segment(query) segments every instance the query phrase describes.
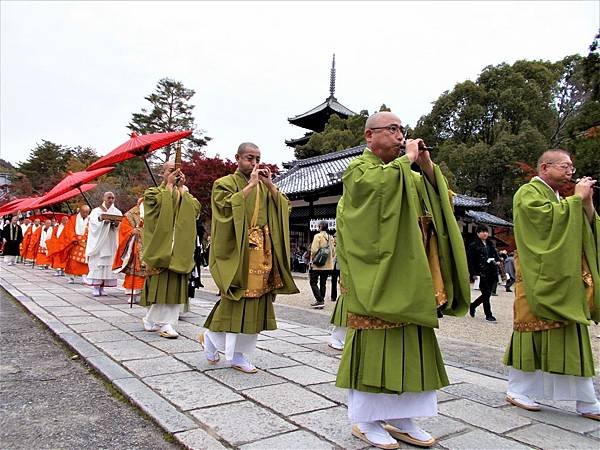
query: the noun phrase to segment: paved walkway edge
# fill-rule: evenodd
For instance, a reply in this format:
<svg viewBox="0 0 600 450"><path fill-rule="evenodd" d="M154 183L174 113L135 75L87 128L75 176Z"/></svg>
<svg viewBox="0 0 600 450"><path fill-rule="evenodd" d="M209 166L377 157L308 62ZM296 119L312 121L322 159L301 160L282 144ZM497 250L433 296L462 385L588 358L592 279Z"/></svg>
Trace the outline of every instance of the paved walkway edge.
<svg viewBox="0 0 600 450"><path fill-rule="evenodd" d="M206 432L195 424L189 417L183 414L141 382L136 376L105 355L93 345L86 341L33 302L31 298L3 280L1 285L8 293L35 317L45 324L49 330L73 351L79 355L95 372L111 383L114 388L122 394L148 416L166 432L170 434L177 442L186 448L192 448L186 444L185 436L178 435L179 432L200 430Z"/></svg>

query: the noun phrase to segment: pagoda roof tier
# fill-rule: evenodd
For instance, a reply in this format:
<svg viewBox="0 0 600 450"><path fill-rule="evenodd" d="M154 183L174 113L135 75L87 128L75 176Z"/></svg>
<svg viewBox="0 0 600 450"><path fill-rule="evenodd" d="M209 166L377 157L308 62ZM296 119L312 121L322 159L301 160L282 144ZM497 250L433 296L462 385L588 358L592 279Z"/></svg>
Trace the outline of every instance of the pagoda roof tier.
<svg viewBox="0 0 600 450"><path fill-rule="evenodd" d="M298 146L306 144L309 140L313 133L314 132L309 132L304 135L304 136L299 138L291 139L285 141L286 145L295 148Z"/></svg>
<svg viewBox="0 0 600 450"><path fill-rule="evenodd" d="M336 114L344 119L350 116L356 115L356 113L339 103L335 97L331 94L324 102L308 111L304 113L288 119L289 123L307 129L317 132L323 131L327 122L332 114Z"/></svg>

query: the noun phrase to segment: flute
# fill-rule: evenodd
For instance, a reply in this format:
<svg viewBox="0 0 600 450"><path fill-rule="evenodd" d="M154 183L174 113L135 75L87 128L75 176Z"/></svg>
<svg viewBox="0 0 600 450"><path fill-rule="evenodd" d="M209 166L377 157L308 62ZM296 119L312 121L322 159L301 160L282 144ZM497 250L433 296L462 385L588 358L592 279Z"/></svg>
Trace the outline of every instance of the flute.
<svg viewBox="0 0 600 450"><path fill-rule="evenodd" d="M180 169L181 165L182 153L181 148L181 144L182 143L178 142L176 147L175 158L175 164L174 168L175 170ZM178 184L180 180L180 177L176 177L176 184Z"/></svg>
<svg viewBox="0 0 600 450"><path fill-rule="evenodd" d="M582 179L580 178L576 178L578 179L571 179L570 181L576 184L577 183ZM597 185L593 185L592 188L596 190L600 190L600 186Z"/></svg>
<svg viewBox="0 0 600 450"><path fill-rule="evenodd" d="M437 150L437 147L431 147L424 145L420 146L419 147L419 151L433 151ZM406 149L406 143L405 145L404 143L400 145L400 150L405 151Z"/></svg>

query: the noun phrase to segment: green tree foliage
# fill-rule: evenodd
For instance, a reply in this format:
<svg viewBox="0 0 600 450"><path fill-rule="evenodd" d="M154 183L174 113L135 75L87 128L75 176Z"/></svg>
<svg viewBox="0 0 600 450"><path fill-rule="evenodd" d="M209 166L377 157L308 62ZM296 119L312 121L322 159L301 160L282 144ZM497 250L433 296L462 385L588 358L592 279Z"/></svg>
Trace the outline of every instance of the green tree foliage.
<svg viewBox="0 0 600 450"><path fill-rule="evenodd" d="M600 107L594 97L594 84L597 80L596 72L588 68L599 64L595 46L586 58L576 55L569 56L558 62L538 61L518 61L511 65L505 63L484 68L476 81L468 80L457 84L453 90L442 93L434 104L431 112L420 119L412 135L424 138L428 145L438 145L438 153L433 155L436 162L445 164L451 175L451 185L456 191L470 195L485 196L492 201L492 211L505 217L511 217L512 196L524 178L523 167L534 167L541 153L550 148L564 148L572 152L579 170L588 174L597 174L600 169L598 138L591 138L583 131L594 125L600 125Z"/></svg>
<svg viewBox="0 0 600 450"><path fill-rule="evenodd" d="M42 139L42 143L37 145L31 152L27 160L18 165L17 171L23 174L30 182L34 193L41 194L48 191L58 183L63 177L66 172L68 162L73 155L73 151L66 147Z"/></svg>
<svg viewBox="0 0 600 450"><path fill-rule="evenodd" d="M142 108L141 113L134 113L130 122L127 126L130 130L142 134L190 130L194 131L191 136L185 139L182 143L183 156L188 159L205 145L211 138L203 136L204 131L196 128L195 121L192 113L195 106L189 103L196 91L187 88L180 82L163 77L157 84L155 91L144 98L152 105L148 108ZM175 146L170 145L154 153L153 159L165 163L174 154Z"/></svg>
<svg viewBox="0 0 600 450"><path fill-rule="evenodd" d="M295 156L299 159L303 159L328 153L359 145L364 142L364 126L368 115L367 111L361 111L359 114L342 119L336 114L331 115L327 123L323 132L319 132L313 133L307 143L295 149Z"/></svg>

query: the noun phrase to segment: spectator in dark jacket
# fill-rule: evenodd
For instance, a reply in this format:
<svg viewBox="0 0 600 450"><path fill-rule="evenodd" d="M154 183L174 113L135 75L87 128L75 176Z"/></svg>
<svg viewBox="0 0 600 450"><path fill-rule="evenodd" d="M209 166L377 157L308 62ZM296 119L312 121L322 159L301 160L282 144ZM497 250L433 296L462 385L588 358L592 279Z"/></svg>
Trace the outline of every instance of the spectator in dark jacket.
<svg viewBox="0 0 600 450"><path fill-rule="evenodd" d="M470 305L470 315L474 318L476 309L482 303L486 320L490 322L496 322L496 318L492 314L490 299L494 282L497 282L498 276L498 266L500 262L499 256L492 242L488 240L489 234L488 228L484 225L478 225L476 229L477 237L469 246L468 251L468 260L470 275L472 280L476 276L480 277L479 287L482 294Z"/></svg>

